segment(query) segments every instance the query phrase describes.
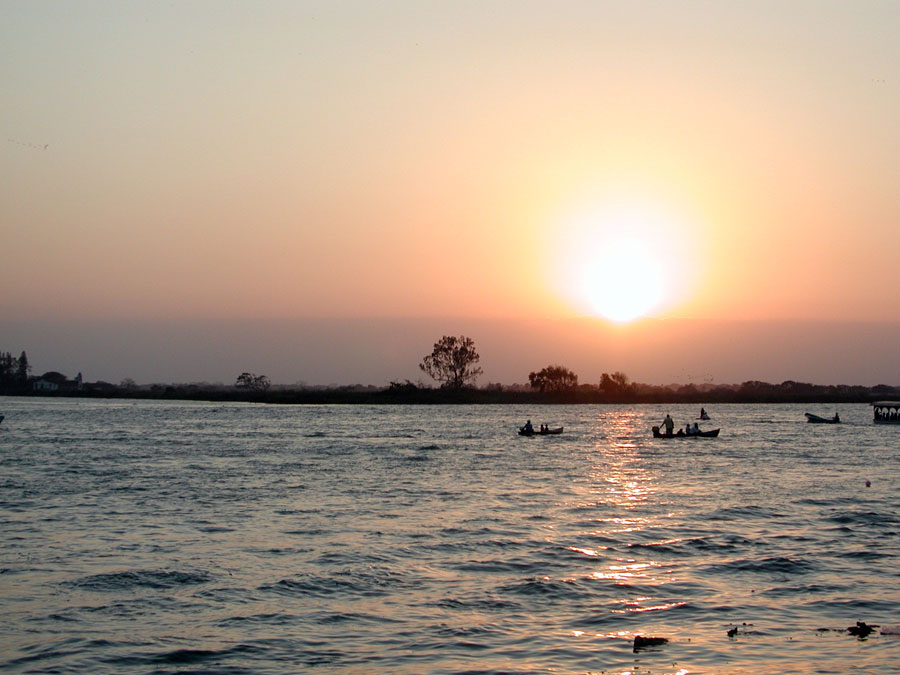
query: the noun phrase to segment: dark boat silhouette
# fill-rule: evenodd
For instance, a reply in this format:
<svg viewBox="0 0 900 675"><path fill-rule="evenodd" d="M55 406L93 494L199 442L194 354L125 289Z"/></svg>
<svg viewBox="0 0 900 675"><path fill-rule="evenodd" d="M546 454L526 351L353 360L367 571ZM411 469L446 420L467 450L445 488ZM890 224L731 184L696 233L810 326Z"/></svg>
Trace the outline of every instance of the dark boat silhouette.
<svg viewBox="0 0 900 675"><path fill-rule="evenodd" d="M833 418L828 418L809 413L804 413L809 423L816 423L835 424L840 423L840 418L836 412Z"/></svg>
<svg viewBox="0 0 900 675"><path fill-rule="evenodd" d="M720 428L704 431L700 431L696 433L686 434L683 429L679 429L679 431L671 435L661 433L659 426L652 426L653 437L657 438L671 439L676 438L713 438L719 436Z"/></svg>
<svg viewBox="0 0 900 675"><path fill-rule="evenodd" d="M563 433L563 427L551 428L547 428L543 430L526 430L525 427L520 427L518 433L523 436L550 435L558 435Z"/></svg>

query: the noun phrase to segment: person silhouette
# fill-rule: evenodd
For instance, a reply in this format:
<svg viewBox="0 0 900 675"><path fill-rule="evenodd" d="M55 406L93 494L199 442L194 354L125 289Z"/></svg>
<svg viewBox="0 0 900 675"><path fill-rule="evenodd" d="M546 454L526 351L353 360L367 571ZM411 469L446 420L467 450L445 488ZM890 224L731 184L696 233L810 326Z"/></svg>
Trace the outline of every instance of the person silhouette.
<svg viewBox="0 0 900 675"><path fill-rule="evenodd" d="M674 427L674 422L669 413L667 413L661 425L665 428L666 435L671 436L673 435Z"/></svg>

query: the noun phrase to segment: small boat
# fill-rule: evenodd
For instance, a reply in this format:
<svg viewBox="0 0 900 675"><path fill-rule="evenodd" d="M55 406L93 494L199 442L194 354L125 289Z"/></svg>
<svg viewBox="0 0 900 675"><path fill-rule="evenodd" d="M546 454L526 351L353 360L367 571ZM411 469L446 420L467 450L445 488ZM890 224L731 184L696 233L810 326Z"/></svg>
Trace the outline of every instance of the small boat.
<svg viewBox="0 0 900 675"><path fill-rule="evenodd" d="M698 417L697 419L700 420L705 420L707 421L711 419L709 415L704 413L704 414Z"/></svg>
<svg viewBox="0 0 900 675"><path fill-rule="evenodd" d="M873 422L876 424L900 424L900 401L877 401L870 404L874 407L874 415Z"/></svg>
<svg viewBox="0 0 900 675"><path fill-rule="evenodd" d="M834 417L830 418L824 417L809 413L805 413L805 417L806 417L809 423L817 423L836 424L841 422L839 415L835 413Z"/></svg>
<svg viewBox="0 0 900 675"><path fill-rule="evenodd" d="M522 436L551 435L558 435L563 433L563 427L551 428L546 428L542 430L526 430L525 427L520 427L518 433Z"/></svg>
<svg viewBox="0 0 900 675"><path fill-rule="evenodd" d="M697 432L699 433L686 434L683 429L679 429L676 433L669 435L660 432L659 426L652 426L653 438L663 438L667 439L678 438L713 438L718 437L720 430L719 428Z"/></svg>

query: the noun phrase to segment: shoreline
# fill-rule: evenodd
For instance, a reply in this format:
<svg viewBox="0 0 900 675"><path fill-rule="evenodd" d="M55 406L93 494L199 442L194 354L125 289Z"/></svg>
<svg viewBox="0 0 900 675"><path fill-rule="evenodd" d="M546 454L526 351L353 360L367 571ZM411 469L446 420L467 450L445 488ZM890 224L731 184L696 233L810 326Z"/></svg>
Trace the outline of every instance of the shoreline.
<svg viewBox="0 0 900 675"><path fill-rule="evenodd" d="M350 389L247 391L228 389L208 389L193 385L163 387L153 390L88 390L80 392L8 392L0 395L30 398L68 398L134 400L171 400L264 403L278 405L318 405L329 404L352 405L495 405L533 405L548 404L581 405L693 404L697 405L781 403L831 404L863 404L890 398L900 398L900 392L874 391L865 387L842 388L836 387L820 387L802 392L780 390L778 385L745 389L718 388L707 391L676 391L665 389L643 392L610 393L594 391L537 392L478 389L455 390L423 388L407 389L393 388L371 391L361 391Z"/></svg>

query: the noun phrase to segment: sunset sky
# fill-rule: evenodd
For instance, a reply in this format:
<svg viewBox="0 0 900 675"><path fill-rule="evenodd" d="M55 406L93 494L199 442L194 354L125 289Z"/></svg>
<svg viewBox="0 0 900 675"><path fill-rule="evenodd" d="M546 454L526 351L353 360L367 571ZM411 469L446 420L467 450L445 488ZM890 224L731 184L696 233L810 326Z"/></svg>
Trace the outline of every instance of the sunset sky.
<svg viewBox="0 0 900 675"><path fill-rule="evenodd" d="M596 316L621 327L632 318L725 322L815 321L900 323L900 2L490 2L112 2L45 2L0 0L0 184L0 242L0 350L42 349L40 370L81 368L53 347L47 331L94 324L147 325L146 333L187 322L301 322L459 317L445 332L462 333L466 321L576 320ZM272 380L367 380L340 370L305 377L303 364L271 365ZM154 376L124 344L122 362L104 377ZM218 363L196 377L225 380L254 367L250 352L244 364ZM779 379L774 338L759 356L761 370ZM783 372L784 378L830 380L828 372ZM323 345L319 354L302 354L321 364L341 357ZM536 359L567 361L562 341L554 354L528 352ZM413 368L439 334L407 357ZM884 379L900 385L898 366L891 365Z"/></svg>

